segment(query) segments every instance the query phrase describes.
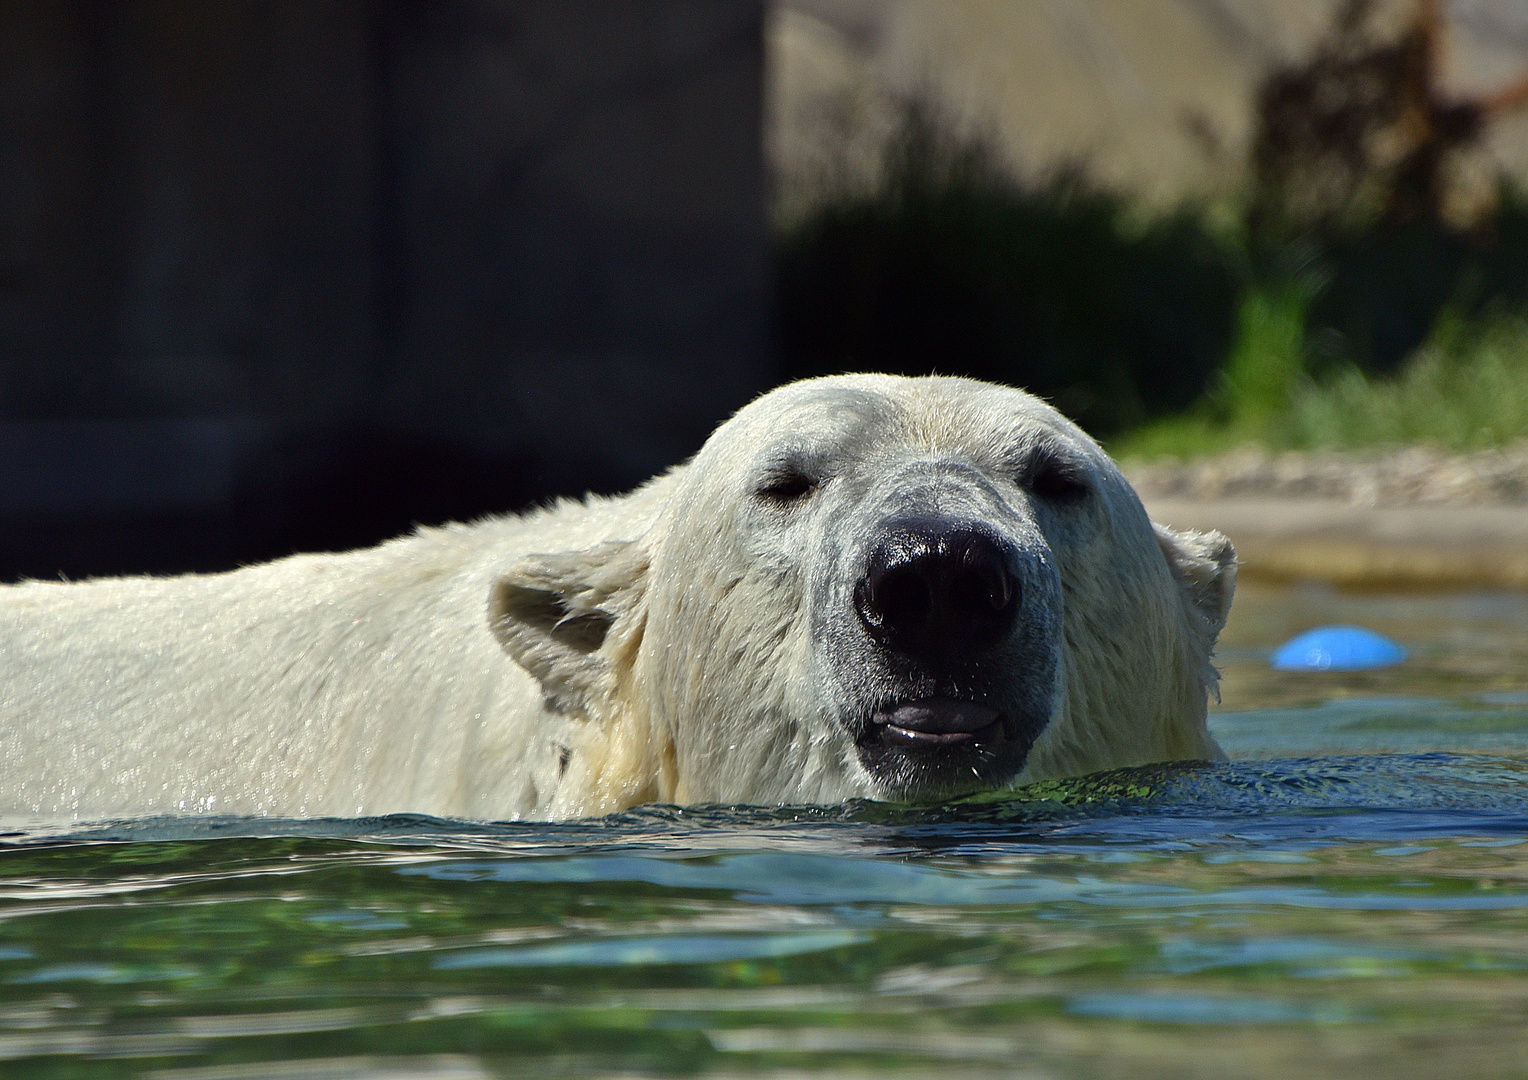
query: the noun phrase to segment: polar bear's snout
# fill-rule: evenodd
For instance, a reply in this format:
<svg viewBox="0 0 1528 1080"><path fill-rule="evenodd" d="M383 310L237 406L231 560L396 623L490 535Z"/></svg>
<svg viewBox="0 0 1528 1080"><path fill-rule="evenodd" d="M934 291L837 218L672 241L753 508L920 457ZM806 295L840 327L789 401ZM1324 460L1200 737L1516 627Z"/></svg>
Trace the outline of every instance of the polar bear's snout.
<svg viewBox="0 0 1528 1080"><path fill-rule="evenodd" d="M872 553L866 573L855 585L854 604L861 621L874 639L905 656L936 667L948 667L950 658L985 653L1004 637L1013 624L1021 590L1009 546L973 524L932 519L917 519L895 523Z"/></svg>
<svg viewBox="0 0 1528 1080"><path fill-rule="evenodd" d="M943 676L990 652L1010 632L1018 609L1022 585L1014 571L1012 547L974 524L926 518L894 522L870 557L867 572L855 585L853 606L871 638L912 665ZM924 766L937 765L937 759L961 750L990 757L996 748L1015 741L1007 719L997 709L977 701L938 695L893 703L876 711L859 739L861 746L934 755Z"/></svg>
<svg viewBox="0 0 1528 1080"><path fill-rule="evenodd" d="M854 688L858 706L846 718L860 763L890 795L914 798L939 797L1006 784L1022 770L1032 745L1054 715L1059 664L1060 589L1048 547L1033 522L987 497L987 483L948 481L941 495L947 509L903 507L871 528L850 597L851 615L839 626L856 641L839 670L844 682Z"/></svg>

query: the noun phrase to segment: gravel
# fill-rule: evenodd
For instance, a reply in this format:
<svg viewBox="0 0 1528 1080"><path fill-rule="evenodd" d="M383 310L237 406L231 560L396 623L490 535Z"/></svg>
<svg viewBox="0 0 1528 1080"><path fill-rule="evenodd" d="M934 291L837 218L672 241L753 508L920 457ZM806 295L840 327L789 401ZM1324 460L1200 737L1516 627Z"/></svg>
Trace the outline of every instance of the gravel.
<svg viewBox="0 0 1528 1080"><path fill-rule="evenodd" d="M1223 500L1233 498L1330 500L1364 508L1439 505L1482 506L1528 506L1528 439L1503 448L1456 455L1428 445L1362 452L1271 452L1245 447L1215 458L1123 463L1124 471L1143 499Z"/></svg>

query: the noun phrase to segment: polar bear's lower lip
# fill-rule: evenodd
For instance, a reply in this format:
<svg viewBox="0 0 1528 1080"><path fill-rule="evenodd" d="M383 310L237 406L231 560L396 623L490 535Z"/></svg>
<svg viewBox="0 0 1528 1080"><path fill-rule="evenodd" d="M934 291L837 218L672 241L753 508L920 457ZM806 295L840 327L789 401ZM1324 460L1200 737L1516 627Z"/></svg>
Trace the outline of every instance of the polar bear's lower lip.
<svg viewBox="0 0 1528 1080"><path fill-rule="evenodd" d="M959 745L987 741L1001 732L1001 715L994 709L977 703L943 698L930 698L900 703L894 707L877 712L872 719L885 742L914 746Z"/></svg>
<svg viewBox="0 0 1528 1080"><path fill-rule="evenodd" d="M961 732L933 733L903 728L896 725L886 725L882 730L882 741L910 746L948 746L973 744L985 741L999 733L999 721L994 721L985 727L974 732Z"/></svg>

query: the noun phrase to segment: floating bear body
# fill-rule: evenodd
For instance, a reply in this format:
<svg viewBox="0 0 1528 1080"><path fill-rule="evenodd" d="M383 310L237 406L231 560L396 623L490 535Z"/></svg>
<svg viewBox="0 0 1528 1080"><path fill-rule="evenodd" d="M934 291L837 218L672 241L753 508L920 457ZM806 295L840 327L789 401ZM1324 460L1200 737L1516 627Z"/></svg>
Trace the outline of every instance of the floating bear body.
<svg viewBox="0 0 1528 1080"><path fill-rule="evenodd" d="M1046 404L1014 389L960 379L842 376L793 384L761 397L719 428L693 460L624 497L568 502L524 515L427 530L360 552L299 556L223 574L16 585L0 589L0 815L75 819L177 812L341 816L405 812L488 819L573 817L610 812L643 802L824 803L851 797L926 799L1156 761L1220 756L1204 725L1212 649L1232 599L1235 553L1222 535L1178 534L1151 524L1130 486L1100 448Z"/></svg>

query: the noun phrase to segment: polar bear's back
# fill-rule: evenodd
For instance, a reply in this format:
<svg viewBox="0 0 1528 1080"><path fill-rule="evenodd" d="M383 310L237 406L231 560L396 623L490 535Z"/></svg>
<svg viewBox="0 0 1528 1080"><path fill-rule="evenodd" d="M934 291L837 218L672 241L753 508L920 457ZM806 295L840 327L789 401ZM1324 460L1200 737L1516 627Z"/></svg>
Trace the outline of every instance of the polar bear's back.
<svg viewBox="0 0 1528 1080"><path fill-rule="evenodd" d="M338 814L381 812L402 806L460 813L461 763L474 752L472 717L503 711L502 694L527 693L481 623L495 553L524 526L513 520L472 530L433 530L365 551L336 555L304 555L224 574L61 583L33 582L0 590L0 813L83 816L187 810L237 813ZM509 668L509 683L488 676Z"/></svg>
<svg viewBox="0 0 1528 1080"><path fill-rule="evenodd" d="M548 712L539 685L507 656L487 624L491 584L504 567L529 553L587 547L647 530L674 473L623 497L565 501L530 513L420 531L374 548L341 554L302 555L222 574L0 586L0 816L91 817L191 811L286 815L354 815L407 811L471 817L522 817L544 806L560 783L573 720Z"/></svg>

